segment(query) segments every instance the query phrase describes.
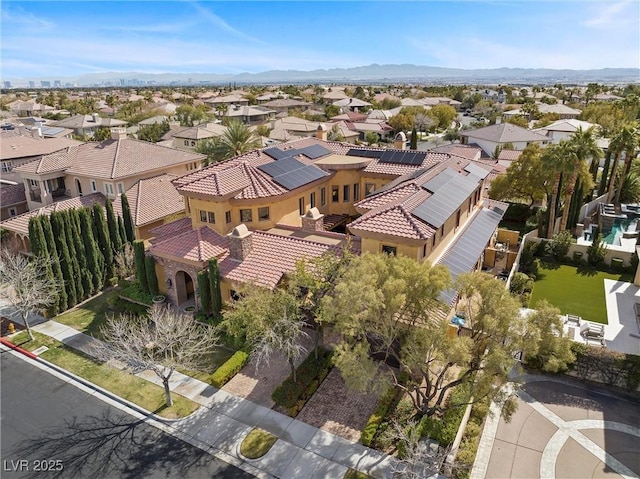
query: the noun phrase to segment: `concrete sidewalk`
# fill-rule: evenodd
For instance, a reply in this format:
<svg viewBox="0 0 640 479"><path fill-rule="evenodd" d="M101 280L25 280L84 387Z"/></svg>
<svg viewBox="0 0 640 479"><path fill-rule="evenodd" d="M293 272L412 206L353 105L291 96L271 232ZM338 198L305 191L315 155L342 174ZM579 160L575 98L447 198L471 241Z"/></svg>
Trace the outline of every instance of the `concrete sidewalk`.
<svg viewBox="0 0 640 479"><path fill-rule="evenodd" d="M190 442L220 458L220 453L234 465L248 464L270 476L281 478L342 478L349 467L364 472L375 478L392 478L398 462L392 457L312 426L214 387L196 379L184 375L175 371L170 382L171 390L203 406L187 418L171 421L170 425L181 438L190 438ZM92 348L99 340L57 322L42 318L32 329L55 339L88 355L92 356ZM239 454L240 444L248 432L255 427L259 427L275 435L279 438L267 454L257 460L250 460ZM151 371L145 371L136 375L162 387L161 380Z"/></svg>

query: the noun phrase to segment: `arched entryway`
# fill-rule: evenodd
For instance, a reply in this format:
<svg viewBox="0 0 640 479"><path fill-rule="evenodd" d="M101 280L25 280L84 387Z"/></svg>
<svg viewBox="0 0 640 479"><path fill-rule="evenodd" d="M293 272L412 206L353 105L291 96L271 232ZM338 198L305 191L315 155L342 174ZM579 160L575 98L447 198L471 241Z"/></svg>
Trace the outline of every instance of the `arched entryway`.
<svg viewBox="0 0 640 479"><path fill-rule="evenodd" d="M177 306L180 306L191 300L192 302L194 299L194 283L192 278L187 272L183 271L178 271L176 274L175 280L177 300Z"/></svg>
<svg viewBox="0 0 640 479"><path fill-rule="evenodd" d="M75 184L78 196L83 196L82 187L81 183L77 177L75 180Z"/></svg>

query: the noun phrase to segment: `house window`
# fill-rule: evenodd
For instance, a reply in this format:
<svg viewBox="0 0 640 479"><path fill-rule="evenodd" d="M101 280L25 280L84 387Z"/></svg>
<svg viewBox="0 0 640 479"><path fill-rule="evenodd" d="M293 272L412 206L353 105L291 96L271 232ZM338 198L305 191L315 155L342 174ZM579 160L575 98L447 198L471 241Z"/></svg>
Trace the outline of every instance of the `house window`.
<svg viewBox="0 0 640 479"><path fill-rule="evenodd" d="M38 181L33 179L31 179L29 180L30 186L35 187L39 186L38 185Z"/></svg>
<svg viewBox="0 0 640 479"><path fill-rule="evenodd" d="M204 223L208 222L207 221L207 212L202 210L200 212L200 221Z"/></svg>
<svg viewBox="0 0 640 479"><path fill-rule="evenodd" d="M107 183L104 184L105 194L109 195L113 195L114 193L113 184Z"/></svg>
<svg viewBox="0 0 640 479"><path fill-rule="evenodd" d="M311 192L313 193L310 193L310 208L314 208L316 205L316 201L315 192Z"/></svg>
<svg viewBox="0 0 640 479"><path fill-rule="evenodd" d="M238 292L234 290L230 290L230 299L233 301L238 301L240 298L241 297Z"/></svg>
<svg viewBox="0 0 640 479"><path fill-rule="evenodd" d="M456 214L456 228L459 227L460 223L461 211L460 212L459 208Z"/></svg>
<svg viewBox="0 0 640 479"><path fill-rule="evenodd" d="M432 237L432 249L435 248L436 242L436 235L435 233Z"/></svg>
<svg viewBox="0 0 640 479"><path fill-rule="evenodd" d="M349 202L350 200L350 185L344 185L343 188L343 202Z"/></svg>
<svg viewBox="0 0 640 479"><path fill-rule="evenodd" d="M215 224L215 216L214 212L208 212L208 222L212 224Z"/></svg>
<svg viewBox="0 0 640 479"><path fill-rule="evenodd" d="M339 202L339 187L337 186L332 186L332 202L335 203Z"/></svg>
<svg viewBox="0 0 640 479"><path fill-rule="evenodd" d="M388 245L383 245L382 248L382 252L387 254L395 256L397 253L397 247Z"/></svg>
<svg viewBox="0 0 640 479"><path fill-rule="evenodd" d="M240 219L241 223L252 222L252 210L250 209L240 209Z"/></svg>
<svg viewBox="0 0 640 479"><path fill-rule="evenodd" d="M184 140L184 144L185 146L189 146L189 142L188 140Z"/></svg>
<svg viewBox="0 0 640 479"><path fill-rule="evenodd" d="M299 213L300 215L304 215L305 211L304 208L305 206L304 201L304 197L300 197L302 198L299 198Z"/></svg>
<svg viewBox="0 0 640 479"><path fill-rule="evenodd" d="M225 220L227 224L231 223L231 211L226 211L225 214Z"/></svg>
<svg viewBox="0 0 640 479"><path fill-rule="evenodd" d="M359 184L357 183L353 185L353 198L354 202L358 201L359 199Z"/></svg>
<svg viewBox="0 0 640 479"><path fill-rule="evenodd" d="M473 199L469 198L468 208L468 212L470 213L472 208L472 200Z"/></svg>
<svg viewBox="0 0 640 479"><path fill-rule="evenodd" d="M124 193L124 188L123 183L119 183L117 184L118 194L120 194L120 195Z"/></svg>
<svg viewBox="0 0 640 479"><path fill-rule="evenodd" d="M6 173L11 171L12 169L12 165L11 161L5 161L1 163L1 172Z"/></svg>
<svg viewBox="0 0 640 479"><path fill-rule="evenodd" d="M322 187L320 191L320 197L321 195L320 203L321 201L321 206L325 206L326 204L326 188L324 187Z"/></svg>
<svg viewBox="0 0 640 479"><path fill-rule="evenodd" d="M191 141L191 146L194 147L195 147L196 143L195 141Z"/></svg>
<svg viewBox="0 0 640 479"><path fill-rule="evenodd" d="M371 183L365 183L365 195L369 195L373 193L375 190L375 184Z"/></svg>
<svg viewBox="0 0 640 479"><path fill-rule="evenodd" d="M258 217L259 221L266 221L270 219L270 211L269 207L262 207L258 208Z"/></svg>
<svg viewBox="0 0 640 479"><path fill-rule="evenodd" d="M426 242L423 246L423 258L426 258L427 254L427 244Z"/></svg>
<svg viewBox="0 0 640 479"><path fill-rule="evenodd" d="M90 185L91 183L91 188L92 192L97 192L97 185L95 181L96 180L91 180Z"/></svg>
<svg viewBox="0 0 640 479"><path fill-rule="evenodd" d="M14 207L10 208L9 209L9 214L11 217L16 216L17 216L17 212L16 208L12 208Z"/></svg>
<svg viewBox="0 0 640 479"><path fill-rule="evenodd" d="M440 238L442 239L444 235L444 224L440 230Z"/></svg>

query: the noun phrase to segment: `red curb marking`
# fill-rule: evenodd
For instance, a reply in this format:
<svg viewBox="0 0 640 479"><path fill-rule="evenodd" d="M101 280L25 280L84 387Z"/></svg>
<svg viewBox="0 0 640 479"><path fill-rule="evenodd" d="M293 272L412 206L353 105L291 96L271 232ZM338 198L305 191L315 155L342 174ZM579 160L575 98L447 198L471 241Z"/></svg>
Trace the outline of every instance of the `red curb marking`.
<svg viewBox="0 0 640 479"><path fill-rule="evenodd" d="M7 346L12 349L17 351L32 359L37 359L37 356L31 352L26 350L3 338L0 338L0 343Z"/></svg>

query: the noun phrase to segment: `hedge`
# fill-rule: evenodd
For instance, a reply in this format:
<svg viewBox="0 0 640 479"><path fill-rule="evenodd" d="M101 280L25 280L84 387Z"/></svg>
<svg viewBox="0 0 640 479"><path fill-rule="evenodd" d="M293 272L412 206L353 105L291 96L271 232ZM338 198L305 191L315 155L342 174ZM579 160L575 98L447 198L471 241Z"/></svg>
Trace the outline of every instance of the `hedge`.
<svg viewBox="0 0 640 479"><path fill-rule="evenodd" d="M419 425L423 437L427 436L435 440L443 447L449 446L454 441L468 402L470 398L470 391L468 385L463 384L456 387L451 394L449 399L448 404L463 404L459 406L447 407L446 411L441 419L430 417L423 417Z"/></svg>
<svg viewBox="0 0 640 479"><path fill-rule="evenodd" d="M574 374L584 380L591 380L613 386L622 387L630 391L636 390L640 385L640 356L612 351L606 348L589 346L579 343L573 343L571 348L577 360L569 366Z"/></svg>
<svg viewBox="0 0 640 479"><path fill-rule="evenodd" d="M136 302L152 305L154 296L150 294L143 291L142 287L138 281L135 281L122 288L120 295L125 298L129 298Z"/></svg>
<svg viewBox="0 0 640 479"><path fill-rule="evenodd" d="M249 355L243 351L237 351L211 375L211 384L220 389L223 386L242 369L249 359Z"/></svg>
<svg viewBox="0 0 640 479"><path fill-rule="evenodd" d="M391 405L394 401L397 392L394 387L390 387L385 394L381 396L376 407L376 408L369 418L362 432L360 440L363 445L370 446L377 432L380 425L386 416Z"/></svg>
<svg viewBox="0 0 640 479"><path fill-rule="evenodd" d="M317 389L326 377L333 366L332 359L332 351L325 349L320 349L318 360L315 359L315 353L313 350L296 370L296 374L298 382L294 382L291 375L279 386L274 390L271 396L275 403L286 410L291 417L295 417L304 405Z"/></svg>

